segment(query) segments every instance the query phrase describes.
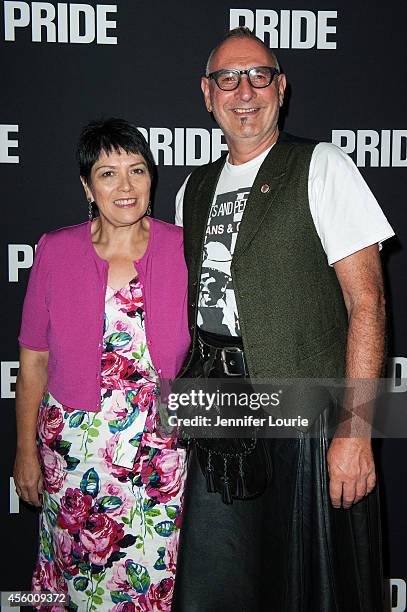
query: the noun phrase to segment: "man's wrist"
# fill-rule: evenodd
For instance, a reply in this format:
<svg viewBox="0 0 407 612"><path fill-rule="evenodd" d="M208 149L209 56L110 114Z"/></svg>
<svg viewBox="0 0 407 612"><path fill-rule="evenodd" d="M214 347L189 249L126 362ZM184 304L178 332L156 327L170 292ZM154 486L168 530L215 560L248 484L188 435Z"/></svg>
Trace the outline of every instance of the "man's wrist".
<svg viewBox="0 0 407 612"><path fill-rule="evenodd" d="M345 440L349 442L349 444L353 444L360 447L371 447L372 439L370 435L358 436L341 435L341 432L336 431L331 441L338 440L343 441Z"/></svg>

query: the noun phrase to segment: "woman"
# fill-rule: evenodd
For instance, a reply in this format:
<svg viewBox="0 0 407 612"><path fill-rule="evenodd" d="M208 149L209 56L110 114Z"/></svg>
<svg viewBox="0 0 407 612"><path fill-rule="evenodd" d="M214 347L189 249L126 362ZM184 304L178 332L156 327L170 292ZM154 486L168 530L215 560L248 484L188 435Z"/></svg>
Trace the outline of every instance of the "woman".
<svg viewBox="0 0 407 612"><path fill-rule="evenodd" d="M40 518L40 551L33 579L33 590L68 593L71 610L170 610L174 579L185 472L185 451L177 446L176 439L163 433L156 404L161 382L176 376L190 343L187 326L186 299L187 276L183 257L182 229L149 217L151 188L155 167L151 152L141 133L125 120L111 119L88 124L81 133L78 151L80 176L89 204L90 221L45 234L39 242L24 304L20 338L21 354L17 390L17 418L18 440L14 476L17 492L24 501L42 507ZM99 216L91 220L96 207Z"/></svg>

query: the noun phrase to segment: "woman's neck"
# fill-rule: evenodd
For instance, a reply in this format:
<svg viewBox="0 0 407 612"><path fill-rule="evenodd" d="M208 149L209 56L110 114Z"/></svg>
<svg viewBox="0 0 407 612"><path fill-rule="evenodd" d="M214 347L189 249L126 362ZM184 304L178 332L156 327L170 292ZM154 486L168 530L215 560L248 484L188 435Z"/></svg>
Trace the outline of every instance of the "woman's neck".
<svg viewBox="0 0 407 612"><path fill-rule="evenodd" d="M135 224L123 226L115 226L100 216L92 222L92 243L99 256L107 260L119 258L135 260L139 259L143 256L148 244L150 227L150 220L145 216Z"/></svg>

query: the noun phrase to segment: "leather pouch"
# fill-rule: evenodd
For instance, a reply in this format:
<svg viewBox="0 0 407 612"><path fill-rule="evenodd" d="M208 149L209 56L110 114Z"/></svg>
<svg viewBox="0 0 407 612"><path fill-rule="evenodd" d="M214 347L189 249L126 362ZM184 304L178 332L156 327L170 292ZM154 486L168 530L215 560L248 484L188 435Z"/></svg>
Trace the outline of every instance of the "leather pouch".
<svg viewBox="0 0 407 612"><path fill-rule="evenodd" d="M246 429L246 437L238 438L231 437L225 438L196 437L188 439L188 445L195 444L200 468L206 480L208 492L221 494L224 504L231 504L234 500L242 500L251 499L260 495L264 492L272 477L272 465L269 445L270 441L265 439L256 437L256 429L252 428L248 433ZM205 381L216 379L223 375L214 371L207 372L198 355L183 376L177 380L177 391L187 391L195 386L200 388L205 387ZM248 393L251 389L250 384L247 379L239 379ZM184 442L189 436L180 430L180 437ZM205 437L205 431L203 427L201 432Z"/></svg>
<svg viewBox="0 0 407 612"><path fill-rule="evenodd" d="M232 504L234 499L239 500L251 499L262 494L271 480L272 472L271 458L267 440L251 438L243 439L199 439L195 440L199 464L206 481L208 492L219 493L222 497L222 501L226 504Z"/></svg>

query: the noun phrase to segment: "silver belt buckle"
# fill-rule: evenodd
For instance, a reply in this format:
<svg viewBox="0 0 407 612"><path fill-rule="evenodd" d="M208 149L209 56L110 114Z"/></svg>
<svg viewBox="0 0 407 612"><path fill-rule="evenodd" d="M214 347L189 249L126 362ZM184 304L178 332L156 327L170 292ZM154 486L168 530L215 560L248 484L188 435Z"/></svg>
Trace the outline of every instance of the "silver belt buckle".
<svg viewBox="0 0 407 612"><path fill-rule="evenodd" d="M244 351L238 347L229 347L221 350L221 360L223 364L225 373L229 376L237 376L242 377L242 375L247 375L247 372L244 357ZM239 354L242 361L243 367L243 373L241 372L238 373L230 372L227 361L226 355L228 352Z"/></svg>

